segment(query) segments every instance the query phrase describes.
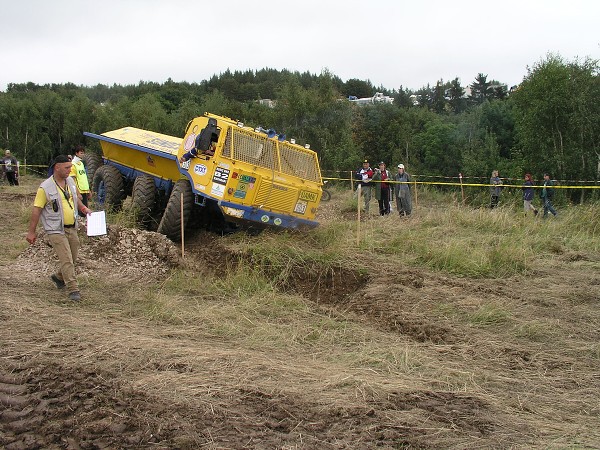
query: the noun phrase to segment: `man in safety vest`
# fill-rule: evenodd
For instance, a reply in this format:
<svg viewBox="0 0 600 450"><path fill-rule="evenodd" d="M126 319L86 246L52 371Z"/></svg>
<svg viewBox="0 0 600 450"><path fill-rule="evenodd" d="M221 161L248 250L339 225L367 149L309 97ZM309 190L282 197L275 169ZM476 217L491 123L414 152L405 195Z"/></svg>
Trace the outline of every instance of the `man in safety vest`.
<svg viewBox="0 0 600 450"><path fill-rule="evenodd" d="M71 160L65 155L58 155L53 162L53 175L41 183L37 191L32 212L30 223L26 237L27 242L33 245L37 239L36 227L41 219L47 240L53 248L58 259L59 264L56 273L51 275L51 279L59 289L67 288L70 300L79 301L81 297L75 271L75 267L79 246L79 240L77 232L77 212L87 215L92 211L79 201L75 183L70 176L72 165Z"/></svg>
<svg viewBox="0 0 600 450"><path fill-rule="evenodd" d="M74 180L78 191L81 195L83 205L88 206L88 200L90 192L89 183L85 166L82 160L83 155L85 154L85 150L83 146L79 145L74 149L74 156L72 160L72 166L70 175ZM79 213L80 217L86 217L80 213Z"/></svg>

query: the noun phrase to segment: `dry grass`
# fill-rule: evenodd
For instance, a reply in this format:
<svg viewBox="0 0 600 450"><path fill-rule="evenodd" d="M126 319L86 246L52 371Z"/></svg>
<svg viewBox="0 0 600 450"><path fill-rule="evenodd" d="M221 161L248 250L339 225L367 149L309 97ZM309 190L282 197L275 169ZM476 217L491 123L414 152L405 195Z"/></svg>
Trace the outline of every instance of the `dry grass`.
<svg viewBox="0 0 600 450"><path fill-rule="evenodd" d="M558 221L533 220L507 208L495 211L421 205L409 220L373 216L361 224L361 241L356 243L356 224L342 211L349 200L346 192L335 192L321 228L307 234L265 232L257 238L241 234L219 238L200 234L196 239L205 252L189 252L186 266L153 283L121 283L103 273L91 273L82 280L85 301L76 306L53 299L56 291L44 279L25 284L11 273L11 255L3 255L0 277L20 296L1 295L2 345L0 357L15 372L56 364L63 369L92 370L115 383L105 392L126 392L138 402L128 426L137 430L151 429L161 416L162 446L188 448L563 448L597 448L600 444L599 363L600 283L600 254L597 206L562 211ZM6 225L13 234L23 227L22 218ZM115 436L113 446L127 446Z"/></svg>

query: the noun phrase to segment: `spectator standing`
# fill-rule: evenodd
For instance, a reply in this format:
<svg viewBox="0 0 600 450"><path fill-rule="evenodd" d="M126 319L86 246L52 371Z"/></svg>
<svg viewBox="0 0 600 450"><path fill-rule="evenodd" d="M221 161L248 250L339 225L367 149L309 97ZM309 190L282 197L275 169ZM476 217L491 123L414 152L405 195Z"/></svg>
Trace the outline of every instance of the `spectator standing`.
<svg viewBox="0 0 600 450"><path fill-rule="evenodd" d="M402 164L398 164L398 173L394 176L394 181L397 182L394 186L394 192L396 200L396 205L400 216L409 216L412 210L411 193L410 186L411 178L409 174L405 172L405 166Z"/></svg>
<svg viewBox="0 0 600 450"><path fill-rule="evenodd" d="M85 154L85 150L83 146L80 145L75 148L74 155L72 159L72 166L70 175L74 180L79 194L81 194L81 201L87 208L89 198L90 190L87 172L82 158ZM86 216L79 211L79 217L84 217Z"/></svg>
<svg viewBox="0 0 600 450"><path fill-rule="evenodd" d="M6 178L10 186L18 185L18 163L15 157L11 155L11 151L7 149L4 156L1 161L2 165L3 173Z"/></svg>
<svg viewBox="0 0 600 450"><path fill-rule="evenodd" d="M497 170L494 170L491 175L490 182L491 187L490 188L491 199L490 204L490 208L495 208L498 204L502 187L502 182L500 178Z"/></svg>
<svg viewBox="0 0 600 450"><path fill-rule="evenodd" d="M554 184L550 177L549 173L544 173L544 182L542 190L541 188L540 196L542 200L544 210L543 215L545 219L550 211L556 218L557 213L552 204L555 189L553 188Z"/></svg>
<svg viewBox="0 0 600 450"><path fill-rule="evenodd" d="M356 173L357 180L359 180L359 184L361 187L361 194L364 198L365 206L365 213L369 214L369 204L371 199L372 191L371 193L372 183L371 183L374 173L373 169L370 166L369 161L365 159L362 164L362 167L357 170ZM360 197L358 200L359 202L358 206L360 209Z"/></svg>
<svg viewBox="0 0 600 450"><path fill-rule="evenodd" d="M60 155L55 158L53 175L43 181L37 191L32 212L30 223L26 238L27 242L34 244L37 238L36 229L40 218L49 242L53 248L59 261L58 273L52 275L51 279L59 289L67 287L70 299L78 302L81 298L75 272L75 267L79 246L79 239L77 233L76 210L88 215L92 211L80 202L77 193L77 189L73 180L70 176L72 164L69 158L65 155Z"/></svg>
<svg viewBox="0 0 600 450"><path fill-rule="evenodd" d="M532 201L534 197L534 190L533 186L534 186L533 180L531 174L527 173L524 178L523 192L524 211L526 215L530 209L536 217L539 211L532 205Z"/></svg>
<svg viewBox="0 0 600 450"><path fill-rule="evenodd" d="M386 168L385 164L382 160L379 164L372 179L375 185L375 195L378 202L380 215L386 215L390 214L390 195L391 189L389 181L391 181L391 174Z"/></svg>

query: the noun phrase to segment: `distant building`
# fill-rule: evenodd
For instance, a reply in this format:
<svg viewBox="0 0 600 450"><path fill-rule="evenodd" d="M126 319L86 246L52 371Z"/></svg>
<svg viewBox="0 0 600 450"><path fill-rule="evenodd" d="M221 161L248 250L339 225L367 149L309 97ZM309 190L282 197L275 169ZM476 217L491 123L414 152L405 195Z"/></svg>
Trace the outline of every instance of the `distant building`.
<svg viewBox="0 0 600 450"><path fill-rule="evenodd" d="M389 104L393 104L394 98L384 95L383 93L377 92L374 96L370 97L362 98L358 98L355 96L349 96L348 99L351 102L360 105L370 105L380 103Z"/></svg>
<svg viewBox="0 0 600 450"><path fill-rule="evenodd" d="M259 99L257 102L258 104L269 107L270 108L274 108L276 104L276 100L268 99Z"/></svg>

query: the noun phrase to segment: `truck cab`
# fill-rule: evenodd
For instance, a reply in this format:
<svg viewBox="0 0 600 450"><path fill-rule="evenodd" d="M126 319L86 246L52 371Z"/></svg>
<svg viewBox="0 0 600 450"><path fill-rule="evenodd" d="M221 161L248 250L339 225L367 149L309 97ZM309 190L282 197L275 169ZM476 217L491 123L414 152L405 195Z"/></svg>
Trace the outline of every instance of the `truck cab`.
<svg viewBox="0 0 600 450"><path fill-rule="evenodd" d="M290 228L310 228L317 225L315 217L322 193L322 181L316 152L287 140L273 131L250 127L228 118L207 113L194 119L187 125L185 137L179 148L177 163L182 176L188 179L197 202L201 203L206 199L215 201L227 220L240 223L250 222L256 225Z"/></svg>

